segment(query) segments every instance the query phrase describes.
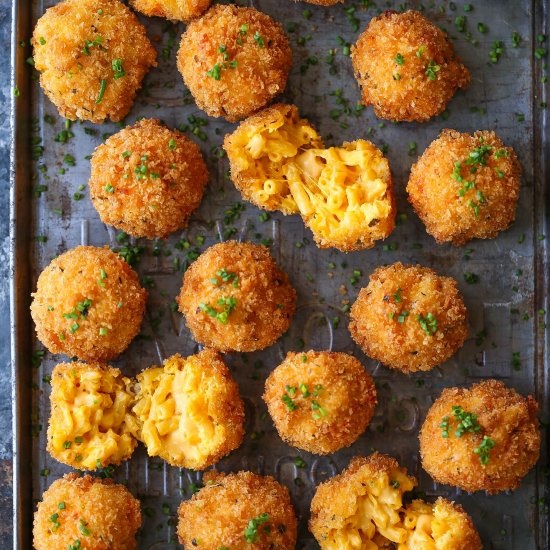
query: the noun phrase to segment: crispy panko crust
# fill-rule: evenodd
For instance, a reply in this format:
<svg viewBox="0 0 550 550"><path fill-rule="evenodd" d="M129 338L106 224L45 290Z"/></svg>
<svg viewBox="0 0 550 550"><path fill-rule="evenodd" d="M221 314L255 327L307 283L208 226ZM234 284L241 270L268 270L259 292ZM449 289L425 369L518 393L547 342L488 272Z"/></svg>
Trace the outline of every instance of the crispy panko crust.
<svg viewBox="0 0 550 550"><path fill-rule="evenodd" d="M254 159L246 149L250 144L250 136L258 134L268 136L279 130L286 131L286 127L302 129L301 138L296 145L300 151L312 149L320 149L324 147L323 141L308 120L300 117L297 106L290 104L277 103L243 120L233 132L225 135L223 147L227 154L230 164L230 173L231 179L240 192L244 199L265 210L274 211L280 210L285 215L294 214L299 212L294 200L281 201L281 195L290 195L288 188L281 194L272 194L266 201L259 200L258 193L263 187L263 182L260 176L267 178L277 175L284 179L284 167L289 158L285 156L278 160L264 156L259 159Z"/></svg>
<svg viewBox="0 0 550 550"><path fill-rule="evenodd" d="M81 477L72 472L55 481L43 495L34 516L34 549L39 550L66 550L80 540L81 550L133 550L138 546L135 538L137 530L141 527L141 514L140 503L123 485L115 483L110 479L99 479L88 475Z"/></svg>
<svg viewBox="0 0 550 550"><path fill-rule="evenodd" d="M174 232L187 226L190 215L200 204L208 178L208 171L199 148L194 142L176 130L170 130L154 119L144 119L108 138L106 142L96 148L91 160L91 176L89 182L91 199L103 222L136 237L163 238Z"/></svg>
<svg viewBox="0 0 550 550"><path fill-rule="evenodd" d="M497 380L486 380L467 388L446 388L429 410L419 435L423 467L437 482L458 487L469 492L483 490L492 494L517 488L523 478L539 459L541 437L537 418L538 404L532 396L524 397ZM482 429L480 433L464 433L460 438L455 435L457 420L453 413L452 406L461 406L465 412L476 414L478 422ZM481 464L479 455L473 452L481 443L485 435L496 442L489 455L489 462L485 465ZM441 423L444 417L448 417L449 426L448 437L442 437Z"/></svg>
<svg viewBox="0 0 550 550"><path fill-rule="evenodd" d="M349 327L352 337L368 356L379 361L388 367L400 370L406 373L429 370L449 359L463 344L468 334L468 317L466 307L454 279L438 275L434 270L419 266L404 265L398 262L387 267L378 268L371 276L367 287L362 289L352 307Z"/></svg>
<svg viewBox="0 0 550 550"><path fill-rule="evenodd" d="M319 486L312 500L309 528L323 550L350 550L366 543L368 548L436 548L440 550L482 550L479 536L471 520L462 507L440 497L433 505L417 499L405 506L403 502L403 494L412 490L417 482L394 458L376 452L366 458L354 457L346 470ZM383 529L388 529L387 534L391 539L384 537ZM417 521L422 516L423 522Z"/></svg>
<svg viewBox="0 0 550 550"><path fill-rule="evenodd" d="M471 80L469 72L456 55L446 34L417 11L410 10L403 13L387 11L372 19L352 49L352 60L356 77L362 89L363 101L366 106L373 105L377 117L396 121L425 121L442 112L458 88L466 88Z"/></svg>
<svg viewBox="0 0 550 550"><path fill-rule="evenodd" d="M335 5L339 3L343 3L345 1L343 0L303 0L306 2L312 4L323 6L331 6ZM299 0L295 0L293 1L297 1Z"/></svg>
<svg viewBox="0 0 550 550"><path fill-rule="evenodd" d="M130 408L133 398L130 379L122 376L120 370L109 366L73 362L57 364L52 373L50 401L51 407L47 437L47 451L58 461L81 470L95 470L112 464L117 465L131 456L137 444L134 435L137 431L137 422L130 412Z"/></svg>
<svg viewBox="0 0 550 550"><path fill-rule="evenodd" d="M244 436L244 405L237 386L220 354L212 350L206 349L195 355L185 358L177 354L167 359L162 366L144 370L137 378L139 389L133 410L140 424L138 436L145 444L150 456L159 456L174 466L202 470L214 464L227 454L239 447ZM170 431L162 428L165 422L173 419L177 423ZM164 414L166 410L173 411L168 415ZM173 380L170 387L168 381Z"/></svg>
<svg viewBox="0 0 550 550"><path fill-rule="evenodd" d="M210 6L212 0L130 0L132 7L148 16L158 16L166 18L170 20L188 22L202 15Z"/></svg>
<svg viewBox="0 0 550 550"><path fill-rule="evenodd" d="M274 343L289 327L296 308L296 292L289 281L287 274L277 266L267 247L250 243L239 243L235 241L227 241L208 248L189 268L184 275L182 289L177 299L180 311L184 314L186 323L194 338L203 345L225 352L231 351L248 352L264 349ZM225 283L218 272L227 274L228 279ZM221 315L226 314L225 322L216 312ZM224 305L230 300L233 306Z"/></svg>
<svg viewBox="0 0 550 550"><path fill-rule="evenodd" d="M232 122L242 119L265 106L285 88L292 61L292 54L287 38L281 25L270 17L253 8L238 7L233 5L214 5L203 17L191 23L182 37L177 62L179 71L199 107L212 117L223 117ZM219 75L208 76L207 71L219 70Z"/></svg>
<svg viewBox="0 0 550 550"><path fill-rule="evenodd" d="M352 445L366 429L372 417L377 403L376 390L372 378L357 359L346 353L309 351L304 353L289 352L283 362L267 378L263 397L280 437L291 445L309 452L319 454L327 454ZM293 410L281 399L285 395L292 398Z"/></svg>
<svg viewBox="0 0 550 550"><path fill-rule="evenodd" d="M219 550L222 546L234 550L290 550L295 547L297 534L297 521L287 488L280 484L272 476L262 476L246 471L227 475L214 471L208 471L203 478L205 486L189 500L182 502L178 510L179 520L177 530L180 542L186 548L198 547L205 550ZM259 518L263 513L268 515L257 527L257 537L254 542L254 533L249 533L251 541L247 542L245 536L252 520Z"/></svg>
<svg viewBox="0 0 550 550"><path fill-rule="evenodd" d="M38 21L32 37L35 66L40 73L40 83L46 94L57 107L62 116L71 120L82 119L101 124L107 118L116 121L122 120L130 110L143 78L151 66L156 66L156 51L147 37L145 28L124 4L117 0L65 0L48 9Z"/></svg>
<svg viewBox="0 0 550 550"><path fill-rule="evenodd" d="M57 257L43 270L38 279L36 292L32 294L31 314L34 322L38 339L53 353L63 353L70 357L74 356L85 361L107 361L121 354L139 332L147 298L147 291L141 288L137 274L121 257L107 248L99 248L91 246L79 246Z"/></svg>
<svg viewBox="0 0 550 550"><path fill-rule="evenodd" d="M477 131L473 135L445 129L436 140L432 142L412 168L407 188L410 202L428 231L439 243L450 242L454 245L462 245L474 238L492 238L505 229L514 221L521 182L521 167L513 149L505 146L493 131ZM480 153L485 146L490 148L482 158L484 163L475 162L472 156Z"/></svg>

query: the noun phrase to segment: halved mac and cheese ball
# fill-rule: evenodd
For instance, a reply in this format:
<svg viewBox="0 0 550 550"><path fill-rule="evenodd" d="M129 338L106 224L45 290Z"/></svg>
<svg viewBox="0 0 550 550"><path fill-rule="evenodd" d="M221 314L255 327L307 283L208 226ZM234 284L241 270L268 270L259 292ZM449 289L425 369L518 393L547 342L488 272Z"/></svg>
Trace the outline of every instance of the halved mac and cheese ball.
<svg viewBox="0 0 550 550"><path fill-rule="evenodd" d="M469 72L456 55L446 34L417 11L410 10L403 13L387 11L372 19L352 49L352 60L355 73L363 93L363 102L366 106L373 105L377 117L396 121L425 121L442 112L458 88L466 88L471 80Z"/></svg>
<svg viewBox="0 0 550 550"><path fill-rule="evenodd" d="M356 456L342 473L323 483L318 487L311 504L310 530L323 550L357 550L364 549L375 550L392 547L398 550L481 550L482 546L478 535L470 519L460 506L440 498L432 505L416 499L406 508L403 503L404 493L411 491L416 485L415 477L407 475L406 468L401 468L394 458L379 453L375 453L366 458Z"/></svg>
<svg viewBox="0 0 550 550"><path fill-rule="evenodd" d="M140 285L138 276L122 258L107 248L88 246L79 246L57 257L43 270L38 279L36 292L32 294L31 314L35 323L38 339L53 353L60 353L88 361L108 361L124 351L139 331L144 312L147 293Z"/></svg>
<svg viewBox="0 0 550 550"><path fill-rule="evenodd" d="M182 289L177 299L180 311L184 314L186 323L195 340L204 345L225 352L234 351L249 352L263 349L273 344L289 327L296 308L296 292L289 281L287 274L277 266L267 247L250 243L227 241L208 248L189 268L184 275Z"/></svg>
<svg viewBox="0 0 550 550"><path fill-rule="evenodd" d="M275 104L244 120L232 134L227 134L224 141L224 147L230 162L231 179L244 198L259 207L271 211L280 210L286 215L300 212L290 191L286 174L287 164L295 159L300 152L324 147L323 141L311 124L305 119L300 119L297 106L285 104Z"/></svg>
<svg viewBox="0 0 550 550"><path fill-rule="evenodd" d="M521 481L539 459L541 439L538 417L538 405L533 396L524 397L498 380L486 380L467 388L446 388L429 409L420 433L420 450L423 467L437 482L458 487L469 492L486 491L492 494L517 488Z"/></svg>
<svg viewBox="0 0 550 550"><path fill-rule="evenodd" d="M292 54L289 43L282 26L267 15L255 9L228 5L214 5L204 16L190 24L182 37L178 57L178 68L197 105L210 116L223 117L232 122L242 119L265 106L285 88L292 61Z"/></svg>
<svg viewBox="0 0 550 550"><path fill-rule="evenodd" d="M368 141L361 140L325 149L321 139L306 119L300 119L296 106L279 104L265 110L244 121L233 134L226 136L224 146L230 161L231 177L244 198L267 210L280 210L285 214L300 213L306 224L313 232L316 243L322 248L334 247L347 252L373 247L376 241L387 237L395 226L395 201L389 163L380 150Z"/></svg>
<svg viewBox="0 0 550 550"><path fill-rule="evenodd" d="M131 4L133 8L148 16L157 16L166 18L173 21L179 21L188 22L202 15L209 7L212 0L131 0Z"/></svg>
<svg viewBox="0 0 550 550"><path fill-rule="evenodd" d="M138 390L133 411L140 425L138 436L144 443L150 456L159 456L174 466L202 470L214 464L239 446L244 436L244 406L237 385L219 354L212 350L204 350L198 354L184 358L177 354L167 359L162 366L148 369L137 376Z"/></svg>
<svg viewBox="0 0 550 550"><path fill-rule="evenodd" d="M133 398L130 379L122 376L119 369L96 364L74 363L57 364L52 373L52 391L50 396L51 410L47 437L48 441L47 450L58 461L81 470L94 470L110 465L117 465L131 456L137 444L134 437L138 430L136 419L131 413Z"/></svg>
<svg viewBox="0 0 550 550"><path fill-rule="evenodd" d="M332 453L355 442L367 427L373 415L377 401L375 385L371 377L357 359L346 353L308 351L303 353L289 352L283 362L267 378L263 398L277 430L282 439L293 446L317 454L325 454Z"/></svg>
<svg viewBox="0 0 550 550"><path fill-rule="evenodd" d="M94 151L91 161L91 173L89 184L91 199L103 222L136 237L165 238L171 233L187 226L189 218L200 204L208 178L208 171L199 148L195 143L178 131L169 129L155 119L144 119L110 137Z"/></svg>
<svg viewBox="0 0 550 550"><path fill-rule="evenodd" d="M223 548L234 550L250 550L257 549L290 550L295 548L297 533L297 521L287 488L280 484L272 476L262 476L249 472L241 472L227 475L214 471L209 471L203 476L204 487L190 499L181 503L178 511L179 519L177 530L180 542L186 548L198 547L205 550L219 550Z"/></svg>
<svg viewBox="0 0 550 550"><path fill-rule="evenodd" d="M413 166L407 186L409 201L426 227L427 232L440 243L450 242L454 245L462 245L474 238L493 238L509 227L515 218L521 183L521 167L513 148L505 146L498 136L492 131L479 131L471 134L445 129L429 146Z"/></svg>
<svg viewBox="0 0 550 550"><path fill-rule="evenodd" d="M297 156L294 163L288 164L286 173L290 190L305 223L312 231L316 244L321 248L333 247L345 252L372 248L376 242L389 236L395 227L395 201L391 174L388 162L380 150L369 141L359 140L351 143L345 143L340 147L307 151Z"/></svg>
<svg viewBox="0 0 550 550"><path fill-rule="evenodd" d="M148 69L156 64L156 51L147 37L145 28L125 5L117 0L64 0L47 10L37 23L32 38L35 68L40 72L40 83L46 95L57 107L62 116L71 120L81 119L101 124L107 118L116 121L122 120L130 110L137 92Z"/></svg>
<svg viewBox="0 0 550 550"><path fill-rule="evenodd" d="M139 500L135 498L124 485L115 483L110 479L99 479L88 475L81 477L75 473L71 473L56 481L45 491L34 515L33 541L35 550L133 550L137 547L136 534L141 525L141 509Z"/></svg>
<svg viewBox="0 0 550 550"><path fill-rule="evenodd" d="M400 370L406 373L429 370L449 359L463 345L468 333L468 316L464 302L454 279L438 275L434 270L425 267L405 265L399 263L379 268L370 276L369 284L361 290L356 301L351 308L349 329L353 338L368 356L391 368Z"/></svg>

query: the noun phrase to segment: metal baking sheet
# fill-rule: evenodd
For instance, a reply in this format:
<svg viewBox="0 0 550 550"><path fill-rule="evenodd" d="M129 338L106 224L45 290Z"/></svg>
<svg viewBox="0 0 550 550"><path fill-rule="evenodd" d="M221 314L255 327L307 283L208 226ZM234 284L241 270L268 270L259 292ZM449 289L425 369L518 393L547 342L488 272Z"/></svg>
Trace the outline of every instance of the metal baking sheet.
<svg viewBox="0 0 550 550"><path fill-rule="evenodd" d="M288 335L266 351L227 357L247 407L246 437L242 446L216 466L225 471L245 469L273 475L289 487L299 518L299 548L318 548L307 529L310 501L316 484L343 469L352 456L379 450L396 456L419 480L419 488L430 500L440 495L460 502L473 518L486 547L507 550L548 548L547 450L516 492L497 496L471 495L433 483L419 465L417 433L425 412L444 386L467 385L486 377L498 377L525 394L534 392L541 406L541 419L548 421L548 364L546 319L548 307L547 230L545 183L548 165L543 61L533 54L547 23L546 3L533 0L476 0L471 11L465 13L462 2L374 2L352 2L326 9L286 0L259 0L248 2L286 25L294 54L294 68L283 100L298 104L301 114L310 118L329 145L364 137L387 147L398 199L399 225L389 239L372 250L349 254L318 250L299 218L273 215L263 223L256 208L242 200L227 177L228 163L219 150L224 135L235 126L206 116L195 106L176 69L175 56L183 26L141 17L159 50L159 66L151 71L125 124L143 116L160 118L173 127L183 127L199 144L208 161L210 180L206 195L188 230L163 242L140 241L136 244L145 248L138 271L151 288L147 316L141 335L115 364L130 376L174 353L190 354L198 350L180 318L170 307L180 287L183 268L194 252L228 236L267 244L289 275L299 294L299 309ZM14 547L30 549L32 512L43 491L67 470L45 452L50 370L61 358L46 353L40 362L35 352L43 347L36 341L28 312L31 290L41 269L56 255L79 244L120 246L115 231L102 225L88 198L88 157L105 136L118 130L118 125L71 124L72 137L64 144L55 139L66 126L39 88L34 70L24 60L31 55L28 41L37 18L55 1L14 1L12 87L18 87L11 120L13 135L11 205L14 446ZM467 131L492 128L517 151L524 170L517 222L494 240L472 242L463 248L435 245L407 203L404 190L411 164L443 127ZM470 337L461 351L440 369L408 377L380 366L363 355L350 339L343 305L353 301L375 267L399 260L430 266L457 279L470 311ZM473 74L470 88L454 97L445 114L425 124L394 124L378 120L368 108L358 116L347 114L360 98L349 58L342 54L342 42L355 42L354 19L359 20L359 33L379 9L422 8L427 16L450 33L457 51ZM287 351L304 348L342 350L357 355L376 379L380 401L370 429L352 447L328 457L317 457L288 447L280 441L260 399L265 378ZM200 481L200 474L174 468L155 458L149 459L142 447L114 474L142 499L144 514L139 549L178 547L175 531L177 506ZM489 63L490 46L501 39L505 50L498 64ZM466 16L470 39L454 25L456 16ZM227 210L239 202L246 208L233 222ZM192 116L208 121L194 135ZM479 275L478 284L465 283L464 272ZM512 48L511 32L521 35L520 47ZM300 470L292 460L300 455L308 466ZM350 282L354 269L361 272L356 285ZM477 31L479 21L488 25L488 33Z"/></svg>

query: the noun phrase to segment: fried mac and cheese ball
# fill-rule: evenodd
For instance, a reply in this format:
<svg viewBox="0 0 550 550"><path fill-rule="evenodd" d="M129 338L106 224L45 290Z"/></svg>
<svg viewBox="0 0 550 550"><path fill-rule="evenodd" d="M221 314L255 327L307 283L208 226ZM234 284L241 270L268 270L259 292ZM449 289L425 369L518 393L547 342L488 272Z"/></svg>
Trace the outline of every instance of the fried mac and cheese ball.
<svg viewBox="0 0 550 550"><path fill-rule="evenodd" d="M198 146L180 132L168 129L157 120L143 119L131 127L124 129L112 136L95 150L91 160L91 175L89 183L91 199L103 222L136 237L164 238L173 232L186 227L190 216L200 204L208 178L208 171Z"/></svg>
<svg viewBox="0 0 550 550"><path fill-rule="evenodd" d="M166 18L173 21L179 21L188 22L202 15L210 6L212 0L131 0L131 5L138 11L148 16L158 16Z"/></svg>
<svg viewBox="0 0 550 550"><path fill-rule="evenodd" d="M285 88L292 61L292 52L282 26L267 15L253 8L238 7L233 5L215 5L201 18L191 23L182 37L178 57L178 68L197 105L210 116L223 117L232 122L242 119L265 106Z"/></svg>
<svg viewBox="0 0 550 550"><path fill-rule="evenodd" d="M352 49L352 60L356 77L362 89L363 102L366 106L373 105L377 117L396 121L425 121L442 112L458 88L466 88L470 81L469 71L458 59L446 34L417 11L410 10L403 13L387 11L372 19Z"/></svg>
<svg viewBox="0 0 550 550"><path fill-rule="evenodd" d="M130 110L143 78L151 66L156 66L156 51L147 37L145 29L134 14L119 0L63 0L53 7L49 8L38 21L32 37L35 67L40 73L40 83L46 95L57 107L62 116L71 120L81 119L101 124L107 117L116 122L122 120Z"/></svg>
<svg viewBox="0 0 550 550"><path fill-rule="evenodd" d="M264 349L274 343L289 327L296 308L296 292L289 281L287 274L277 266L267 247L250 243L228 241L211 246L189 267L184 276L182 288L178 299L179 309L184 315L188 327L196 341L206 346L225 352L231 351L248 352Z"/></svg>
<svg viewBox="0 0 550 550"><path fill-rule="evenodd" d="M182 502L178 510L179 520L177 530L180 542L186 548L198 547L204 550L219 550L224 547L233 550L290 550L295 548L297 533L297 521L287 488L280 484L272 476L262 476L249 472L241 472L227 475L214 471L209 471L203 476L204 487L189 500Z"/></svg>
<svg viewBox="0 0 550 550"><path fill-rule="evenodd" d="M133 550L137 547L136 534L141 525L141 514L140 503L123 485L115 483L110 479L99 479L87 475L80 478L76 473L71 473L56 481L45 491L34 515L33 541L35 550Z"/></svg>
<svg viewBox="0 0 550 550"><path fill-rule="evenodd" d="M266 210L280 210L285 214L300 213L305 223L312 231L317 245L321 248L335 247L345 252L373 247L377 240L386 238L393 230L395 223L395 201L391 174L388 162L380 150L368 141L360 140L337 147L324 148L322 140L307 120L301 119L294 105L277 104L247 119L231 134L226 136L224 146L230 162L231 178L245 199Z"/></svg>
<svg viewBox="0 0 550 550"><path fill-rule="evenodd" d="M429 409L419 436L423 467L437 482L458 487L468 492L483 491L494 493L517 489L522 479L535 464L539 458L541 438L537 416L538 404L532 396L524 397L498 380L486 380L467 388L446 388Z"/></svg>
<svg viewBox="0 0 550 550"><path fill-rule="evenodd" d="M206 349L195 355L184 358L177 354L167 359L162 366L147 369L137 376L138 390L133 411L140 425L139 439L143 441L150 456L159 456L174 466L202 470L214 464L239 446L244 436L244 406L236 384L218 352Z"/></svg>
<svg viewBox="0 0 550 550"><path fill-rule="evenodd" d="M441 276L431 269L425 267L404 265L398 262L387 267L378 268L370 277L369 284L361 290L351 309L349 329L353 338L368 356L379 361L388 367L400 370L406 373L429 370L449 359L463 344L468 334L468 319L466 307L454 279Z"/></svg>
<svg viewBox="0 0 550 550"><path fill-rule="evenodd" d="M398 550L482 550L481 542L471 520L461 507L440 497L433 505L417 499L405 507L403 503L403 494L412 490L416 484L416 479L408 475L405 468L401 468L395 459L379 453L375 453L366 458L356 456L342 473L323 483L318 487L311 504L310 530L323 550L357 550L365 548L372 550L394 547Z"/></svg>
<svg viewBox="0 0 550 550"><path fill-rule="evenodd" d="M462 245L474 238L492 238L505 229L514 221L521 182L521 167L513 149L505 146L493 131L477 131L473 135L452 130L443 130L438 138L432 142L412 168L407 188L410 202L428 231L439 243L450 242L455 245Z"/></svg>
<svg viewBox="0 0 550 550"><path fill-rule="evenodd" d="M376 390L372 378L357 359L346 353L309 351L304 353L289 352L283 362L267 378L263 398L277 430L282 439L292 446L317 454L330 454L353 444L366 429L372 417L377 403Z"/></svg>
<svg viewBox="0 0 550 550"><path fill-rule="evenodd" d="M47 450L57 460L75 468L83 470L93 470L113 464L117 465L131 457L137 443L134 437L138 428L136 420L130 410L133 399L130 379L122 376L120 370L113 367L73 362L58 364L52 372L52 391L50 396L51 412L49 421Z"/></svg>
<svg viewBox="0 0 550 550"><path fill-rule="evenodd" d="M99 248L91 246L79 246L57 257L43 270L38 279L36 292L32 294L31 314L35 324L38 338L52 353L60 353L88 361L108 361L124 351L139 331L144 312L147 293L140 285L138 276L122 258L107 248Z"/></svg>

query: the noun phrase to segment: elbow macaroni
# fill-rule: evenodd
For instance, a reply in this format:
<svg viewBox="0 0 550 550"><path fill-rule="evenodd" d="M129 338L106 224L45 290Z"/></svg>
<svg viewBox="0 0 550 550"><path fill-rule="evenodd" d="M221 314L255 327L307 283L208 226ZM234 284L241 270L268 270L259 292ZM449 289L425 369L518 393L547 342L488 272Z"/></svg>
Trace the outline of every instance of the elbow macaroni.
<svg viewBox="0 0 550 550"><path fill-rule="evenodd" d="M307 121L299 118L296 106L276 105L247 120L232 134L226 137L224 146L231 163L231 176L244 197L260 207L270 210L280 210L285 214L300 213L313 234L318 245L323 248L332 246L346 251L373 247L376 240L387 237L394 228L395 209L391 177L388 163L381 151L368 141L361 140L338 147L324 148L322 140Z"/></svg>
<svg viewBox="0 0 550 550"><path fill-rule="evenodd" d="M137 433L137 422L129 411L133 397L130 390L130 379L123 377L118 369L81 363L64 363L56 366L52 374L51 413L48 431L48 450L52 456L61 462L79 469L92 470L112 464L117 464L130 457L136 445L133 434Z"/></svg>

